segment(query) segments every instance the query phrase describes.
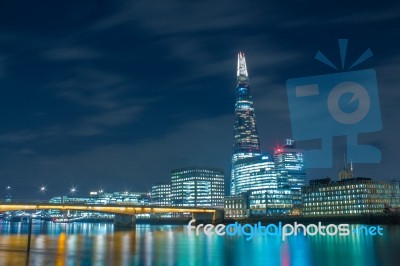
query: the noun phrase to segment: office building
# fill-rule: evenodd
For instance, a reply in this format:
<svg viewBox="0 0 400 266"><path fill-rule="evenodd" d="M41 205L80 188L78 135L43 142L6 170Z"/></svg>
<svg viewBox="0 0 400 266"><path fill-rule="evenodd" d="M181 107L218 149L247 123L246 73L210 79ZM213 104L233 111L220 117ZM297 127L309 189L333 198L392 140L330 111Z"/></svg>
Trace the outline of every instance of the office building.
<svg viewBox="0 0 400 266"><path fill-rule="evenodd" d="M52 203L82 203L90 205L109 204L117 204L122 203L140 205L146 205L150 204L150 193L142 192L119 192L107 193L101 190L102 191L92 191L89 193L89 197L65 196L61 196L51 198L49 202Z"/></svg>
<svg viewBox="0 0 400 266"><path fill-rule="evenodd" d="M224 202L225 218L231 218L240 219L244 218L280 215L288 215L292 214L293 209L291 189L285 188L276 188L274 189L256 189L247 191L234 196L229 196L225 197Z"/></svg>
<svg viewBox="0 0 400 266"><path fill-rule="evenodd" d="M249 217L248 204L248 193L240 193L242 194L231 196L226 196L224 199L224 211L225 218L232 219L241 219Z"/></svg>
<svg viewBox="0 0 400 266"><path fill-rule="evenodd" d="M274 159L276 170L278 173L278 183L281 188L288 186L292 192L293 200L293 204L295 208L300 208L302 201L301 188L306 185L306 171L304 159L304 155L303 151L295 148L294 140L288 139L287 138L285 146L274 149Z"/></svg>
<svg viewBox="0 0 400 266"><path fill-rule="evenodd" d="M385 206L389 205L393 207L400 207L400 183L395 181L391 182L374 180L370 178L359 178L348 178L337 181L333 181L329 178L320 179L311 181L309 186L303 187L302 191L303 195L303 215L355 215L375 213L383 213Z"/></svg>
<svg viewBox="0 0 400 266"><path fill-rule="evenodd" d="M234 164L233 169L235 172L235 196L225 197L225 209L227 218L236 218L255 217L267 215L287 215L292 213L293 203L293 199L292 192L288 184L288 174L281 176L280 172L276 170L276 165L272 157L268 154L261 155L239 160ZM246 207L241 203L247 203ZM242 199L246 196L246 200Z"/></svg>
<svg viewBox="0 0 400 266"><path fill-rule="evenodd" d="M269 154L264 154L257 156L239 160L233 165L233 169L235 173L235 188L234 195L238 195L242 193L250 190L261 189L278 189L278 178L274 162Z"/></svg>
<svg viewBox="0 0 400 266"><path fill-rule="evenodd" d="M278 189L264 189L250 190L248 193L248 198L249 209L251 217L263 216L268 215L290 215L293 207L292 200L292 194L290 189L286 188L280 188Z"/></svg>
<svg viewBox="0 0 400 266"><path fill-rule="evenodd" d="M224 190L224 173L222 169L216 168L194 166L180 169L171 170L171 196L172 204L179 206L216 206L221 207L223 206Z"/></svg>
<svg viewBox="0 0 400 266"><path fill-rule="evenodd" d="M171 205L171 185L169 184L157 184L152 186L151 195L151 203L157 205Z"/></svg>

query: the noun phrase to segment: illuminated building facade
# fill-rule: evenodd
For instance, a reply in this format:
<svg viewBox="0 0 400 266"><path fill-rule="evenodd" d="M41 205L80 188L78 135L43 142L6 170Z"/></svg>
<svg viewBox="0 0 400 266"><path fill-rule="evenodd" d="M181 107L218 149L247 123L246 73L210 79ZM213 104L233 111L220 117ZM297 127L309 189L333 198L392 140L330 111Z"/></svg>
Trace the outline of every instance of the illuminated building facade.
<svg viewBox="0 0 400 266"><path fill-rule="evenodd" d="M230 196L225 197L224 200L224 210L225 218L229 218L240 219L249 217L248 206L248 194L246 193L241 193L240 195Z"/></svg>
<svg viewBox="0 0 400 266"><path fill-rule="evenodd" d="M283 215L290 214L293 206L292 201L292 194L290 189L279 188L281 189L262 189L252 190L248 192L248 198L250 214L252 217L268 215Z"/></svg>
<svg viewBox="0 0 400 266"><path fill-rule="evenodd" d="M205 167L187 167L189 168L176 169L171 171L171 199L173 205L182 206L216 206L221 207L223 206L224 190L224 173L222 169Z"/></svg>
<svg viewBox="0 0 400 266"><path fill-rule="evenodd" d="M333 181L329 178L310 181L310 186L303 187L302 191L303 195L303 215L351 215L375 213L382 213L386 204L395 207L400 207L400 182L392 182L372 180L369 178L362 178L361 177L344 179L339 181Z"/></svg>
<svg viewBox="0 0 400 266"><path fill-rule="evenodd" d="M233 218L238 219L242 218L266 216L281 215L288 215L292 214L293 207L291 190L287 188L277 188L275 189L261 189L249 190L238 195L225 197L224 202L225 218Z"/></svg>
<svg viewBox="0 0 400 266"><path fill-rule="evenodd" d="M236 161L233 167L235 174L235 195L225 198L226 218L245 218L240 215L243 215L254 217L266 215L290 214L293 207L293 201L292 192L288 185L287 175L281 176L279 171L277 171L273 158L268 154L261 155L247 158ZM246 207L247 212L241 209L241 205L239 201L248 203ZM241 199L245 194L246 201ZM231 205L229 201L233 201Z"/></svg>
<svg viewBox="0 0 400 266"><path fill-rule="evenodd" d="M260 155L261 152L257 130L253 102L250 90L246 61L243 53L238 53L237 72L237 83L236 92L235 115L234 127L233 146L232 164L231 175L230 194L235 196L238 191L236 188L236 180L235 176L234 165L238 160L246 158Z"/></svg>
<svg viewBox="0 0 400 266"><path fill-rule="evenodd" d="M235 173L235 187L234 196L250 190L261 189L278 189L278 178L274 162L269 154L264 154L257 156L239 160L235 162L233 166L233 170Z"/></svg>
<svg viewBox="0 0 400 266"><path fill-rule="evenodd" d="M108 204L129 203L141 205L146 205L150 204L150 193L140 192L119 192L107 193L103 191L91 191L88 197L65 196L59 197L54 197L50 199L50 203L74 203L95 204L95 205L102 204Z"/></svg>
<svg viewBox="0 0 400 266"><path fill-rule="evenodd" d="M274 160L276 169L281 182L277 182L283 185L288 185L292 192L293 198L293 203L294 207L300 208L302 201L301 188L306 185L306 171L304 159L304 155L303 151L295 148L294 141L287 138L285 146L274 149Z"/></svg>
<svg viewBox="0 0 400 266"><path fill-rule="evenodd" d="M94 205L117 204L150 205L150 193L140 192L119 192L107 193L102 190L97 191L91 191L88 197L68 196L60 196L54 197L49 200L49 203L61 204L70 203L75 204ZM112 214L107 214L99 212L73 211L68 211L67 213L75 216L98 217L108 218L112 218L115 216ZM56 210L51 210L48 212L54 215L63 215L62 211ZM148 217L150 214L140 214L136 217Z"/></svg>
<svg viewBox="0 0 400 266"><path fill-rule="evenodd" d="M171 205L171 185L169 184L157 184L152 186L151 195L151 203L157 205Z"/></svg>

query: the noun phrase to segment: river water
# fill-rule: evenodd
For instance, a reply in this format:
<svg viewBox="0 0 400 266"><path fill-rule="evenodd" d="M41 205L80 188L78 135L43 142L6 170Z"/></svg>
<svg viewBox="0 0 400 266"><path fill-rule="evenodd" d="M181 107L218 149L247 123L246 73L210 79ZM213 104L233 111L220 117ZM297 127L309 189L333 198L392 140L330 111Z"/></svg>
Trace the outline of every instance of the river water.
<svg viewBox="0 0 400 266"><path fill-rule="evenodd" d="M139 225L133 230L129 229L121 230L116 228L111 224L87 223L56 224L49 222L39 222L33 224L30 253L26 253L28 224L0 222L0 265L179 265L243 265L247 266L260 265L321 265L325 266L336 265L400 265L400 226L382 226L384 235L367 236L363 235L335 236L292 236L283 242L280 236L255 236L252 240L247 240L242 236L215 236L207 237L203 232L197 236L194 231L189 235L186 227L182 225L164 225L160 226L148 225Z"/></svg>

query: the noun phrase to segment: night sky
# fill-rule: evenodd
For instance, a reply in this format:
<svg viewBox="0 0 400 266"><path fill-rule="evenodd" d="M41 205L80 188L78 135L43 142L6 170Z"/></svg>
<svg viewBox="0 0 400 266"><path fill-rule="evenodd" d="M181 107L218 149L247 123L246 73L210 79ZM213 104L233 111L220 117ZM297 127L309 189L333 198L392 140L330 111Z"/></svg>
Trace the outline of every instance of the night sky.
<svg viewBox="0 0 400 266"><path fill-rule="evenodd" d="M88 191L102 189L108 192L119 191L148 191L155 182L169 182L171 169L195 165L211 166L224 168L228 179L232 149L237 53L242 50L246 57L261 144L264 151L269 152L291 135L286 85L286 79L307 76L336 72L313 58L319 49L337 65L340 61L337 39L343 38L349 39L347 61L352 62L369 47L375 55L360 65L357 69L375 69L377 73L383 128L380 132L364 134L363 139L381 149L382 161L378 164L354 164L356 175L388 180L400 178L398 167L400 142L399 138L400 90L400 5L379 1L364 1L354 5L347 1L320 2L284 1L148 1L1 1L0 10L0 198L4 198L6 185L11 185L13 198L40 198L39 186L46 185L46 197L66 195L71 187L77 187L79 195L88 195ZM343 152L346 142L345 137L334 137L334 167L327 169L309 169L308 178L336 177L338 169L343 168Z"/></svg>

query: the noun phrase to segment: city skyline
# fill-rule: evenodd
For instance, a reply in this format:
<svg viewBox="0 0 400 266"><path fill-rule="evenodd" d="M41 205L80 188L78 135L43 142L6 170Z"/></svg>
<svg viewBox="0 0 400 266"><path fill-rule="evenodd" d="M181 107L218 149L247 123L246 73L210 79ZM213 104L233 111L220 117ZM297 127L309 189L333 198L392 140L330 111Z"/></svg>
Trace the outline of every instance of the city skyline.
<svg viewBox="0 0 400 266"><path fill-rule="evenodd" d="M353 4L325 6L306 4L299 7L285 3L248 3L234 4L226 0L210 6L203 3L182 3L171 1L167 4L114 2L91 5L83 3L70 4L50 3L42 6L32 3L24 3L25 11L15 2L3 4L0 13L0 97L2 126L0 132L0 179L4 188L0 193L6 195L6 185L12 186L14 197L40 197L40 187L47 186L46 196L65 194L73 186L81 192L102 188L108 191L148 191L154 183L168 181L171 169L195 165L219 167L229 173L232 150L232 126L234 118L236 56L239 51L245 52L249 70L262 152L270 152L287 138L291 138L291 132L285 84L287 79L313 75L332 73L331 69L313 59L317 51L321 50L336 63L340 61L336 39L348 38L351 44L348 51L349 60L356 58L365 49L370 48L374 54L373 58L359 66L359 69L376 69L381 107L383 131L363 135L362 140L378 147L382 153L382 162L378 164L354 164L356 175L388 180L399 178L396 163L399 104L399 53L394 32L398 32L400 16L398 4L384 6L380 3L364 2L363 7ZM345 139L337 136L334 140L334 167L327 169L308 169L308 179L322 178L328 175L334 178L343 166ZM228 175L224 183L229 184Z"/></svg>

